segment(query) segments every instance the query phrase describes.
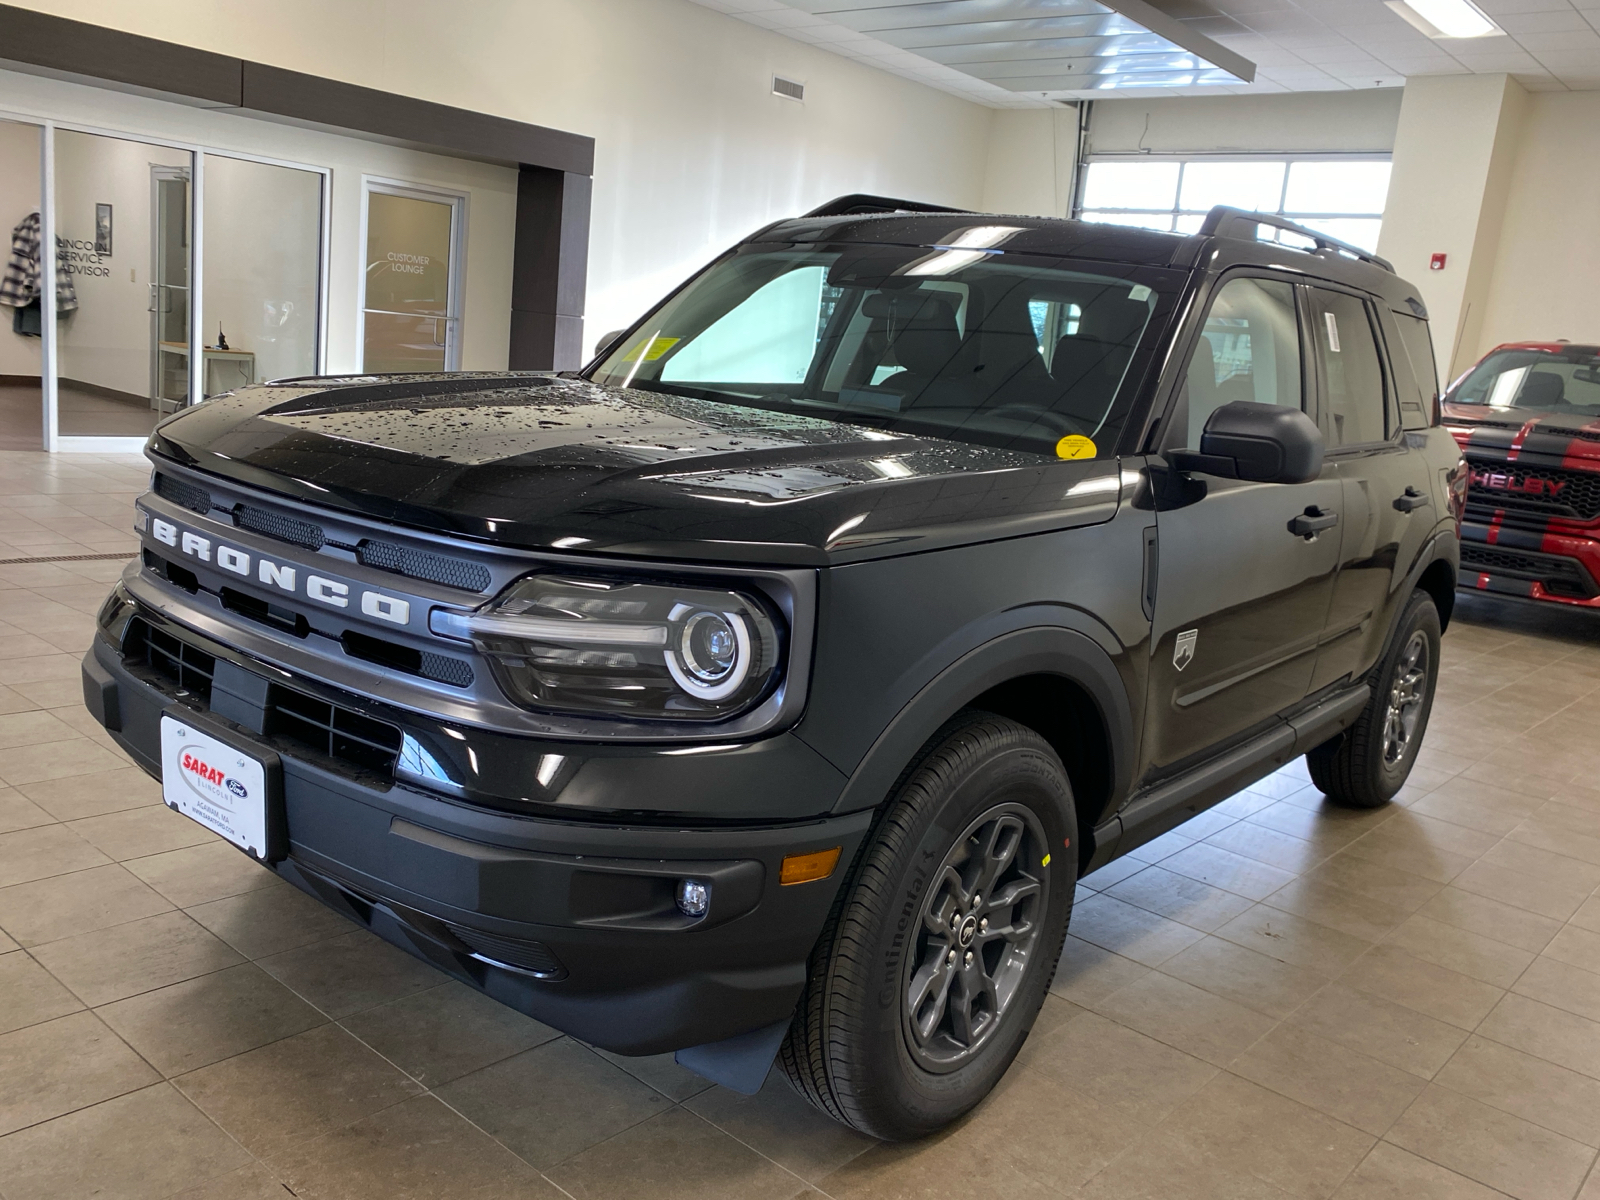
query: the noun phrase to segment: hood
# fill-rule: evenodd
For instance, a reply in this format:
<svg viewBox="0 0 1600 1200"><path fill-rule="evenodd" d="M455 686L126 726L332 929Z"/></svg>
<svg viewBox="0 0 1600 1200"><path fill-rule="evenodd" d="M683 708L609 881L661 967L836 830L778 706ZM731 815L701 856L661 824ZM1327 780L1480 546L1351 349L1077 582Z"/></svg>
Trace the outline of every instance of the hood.
<svg viewBox="0 0 1600 1200"><path fill-rule="evenodd" d="M1579 469L1600 470L1600 416L1512 408L1497 408L1476 404L1459 404L1446 401L1442 406L1443 421L1469 458L1500 459L1534 455L1545 465L1558 465Z"/></svg>
<svg viewBox="0 0 1600 1200"><path fill-rule="evenodd" d="M821 565L1109 520L1121 492L1115 459L1065 462L1030 453L887 433L866 427L649 391L604 387L579 379L529 375L444 375L291 380L248 388L180 413L157 427L148 453L242 484L381 521L521 547L687 559Z"/></svg>

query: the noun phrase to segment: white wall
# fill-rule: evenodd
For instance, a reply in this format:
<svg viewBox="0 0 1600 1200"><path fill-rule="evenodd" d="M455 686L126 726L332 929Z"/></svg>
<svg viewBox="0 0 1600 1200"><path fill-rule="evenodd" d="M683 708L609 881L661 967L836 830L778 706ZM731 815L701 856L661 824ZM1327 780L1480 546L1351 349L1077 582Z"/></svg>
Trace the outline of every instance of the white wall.
<svg viewBox="0 0 1600 1200"><path fill-rule="evenodd" d="M1567 339L1576 342L1600 343L1600 91L1538 94L1529 95L1522 120L1515 132L1516 155L1508 172L1503 224L1494 255L1481 326L1470 354L1474 359L1503 341Z"/></svg>
<svg viewBox="0 0 1600 1200"><path fill-rule="evenodd" d="M39 166L40 134L37 127L0 120L0 250L9 258L11 232L22 219L40 206ZM40 372L40 339L18 335L11 328L13 308L0 306L0 375L38 376Z"/></svg>
<svg viewBox="0 0 1600 1200"><path fill-rule="evenodd" d="M1528 94L1506 75L1456 75L1415 78L1408 83L1395 146L1391 183L1378 252L1394 263L1397 273L1416 284L1429 311L1439 368L1447 379L1473 362L1492 285L1493 265L1498 249L1518 132ZM1445 270L1428 269L1434 253L1446 254Z"/></svg>
<svg viewBox="0 0 1600 1200"><path fill-rule="evenodd" d="M1077 108L1056 106L1049 109L1019 109L997 110L992 114L982 200L983 210L996 213L1039 216L1065 216L1069 205L1077 139Z"/></svg>
<svg viewBox="0 0 1600 1200"><path fill-rule="evenodd" d="M1089 133L1089 153L1280 152L1387 152L1393 147L1401 105L1401 88L1374 89L1361 91L1294 93L1265 96L1218 96L1183 98L1108 99L1094 101Z"/></svg>
<svg viewBox="0 0 1600 1200"><path fill-rule="evenodd" d="M482 0L446 6L427 0L284 0L271 4L185 0L136 5L120 0L33 0L26 7L311 73L593 136L597 145L586 333L588 346L601 333L625 322L709 258L753 229L839 194L866 190L973 207L982 203L990 110L681 0ZM769 94L774 72L802 80L808 88L804 104Z"/></svg>

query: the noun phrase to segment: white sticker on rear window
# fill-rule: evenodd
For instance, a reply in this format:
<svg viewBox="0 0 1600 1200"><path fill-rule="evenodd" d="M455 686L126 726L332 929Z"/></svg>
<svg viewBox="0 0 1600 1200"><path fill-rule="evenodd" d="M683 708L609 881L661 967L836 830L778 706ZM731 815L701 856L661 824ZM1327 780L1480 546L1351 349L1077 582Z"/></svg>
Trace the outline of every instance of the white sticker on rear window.
<svg viewBox="0 0 1600 1200"><path fill-rule="evenodd" d="M1130 301L1139 302L1148 300L1152 293L1150 287L1143 285L1135 285L1130 290L1128 298Z"/></svg>
<svg viewBox="0 0 1600 1200"><path fill-rule="evenodd" d="M1330 311L1325 311L1324 315L1328 333L1329 346L1331 351L1337 353L1341 351L1339 333L1335 314Z"/></svg>

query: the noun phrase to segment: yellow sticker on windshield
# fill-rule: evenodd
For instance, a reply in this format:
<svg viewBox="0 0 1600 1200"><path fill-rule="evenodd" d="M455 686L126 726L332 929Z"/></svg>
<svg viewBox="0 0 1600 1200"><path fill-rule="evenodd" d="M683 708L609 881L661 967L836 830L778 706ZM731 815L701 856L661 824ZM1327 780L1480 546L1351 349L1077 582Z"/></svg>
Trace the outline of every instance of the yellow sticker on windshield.
<svg viewBox="0 0 1600 1200"><path fill-rule="evenodd" d="M1097 453L1096 443L1090 438L1083 435L1068 435L1060 439L1056 444L1055 450L1058 457L1062 459L1081 459L1094 458Z"/></svg>
<svg viewBox="0 0 1600 1200"><path fill-rule="evenodd" d="M621 360L625 362L634 362L639 360L642 354L644 362L656 361L681 340L678 338L657 336L647 342L643 342L629 350Z"/></svg>

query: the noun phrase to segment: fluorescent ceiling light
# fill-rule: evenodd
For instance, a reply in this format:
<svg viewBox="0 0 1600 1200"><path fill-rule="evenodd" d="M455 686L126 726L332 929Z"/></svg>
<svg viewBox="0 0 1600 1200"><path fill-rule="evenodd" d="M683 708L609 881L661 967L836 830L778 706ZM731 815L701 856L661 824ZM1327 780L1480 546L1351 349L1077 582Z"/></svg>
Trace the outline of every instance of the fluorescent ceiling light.
<svg viewBox="0 0 1600 1200"><path fill-rule="evenodd" d="M1497 35L1505 33L1493 21L1469 0L1386 0L1386 6L1430 38L1473 38Z"/></svg>

